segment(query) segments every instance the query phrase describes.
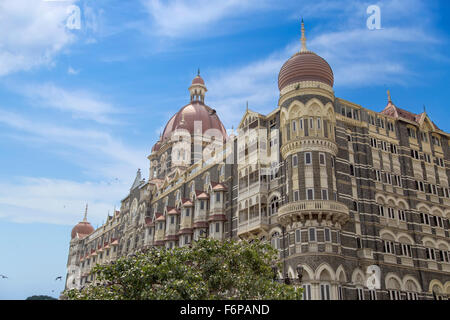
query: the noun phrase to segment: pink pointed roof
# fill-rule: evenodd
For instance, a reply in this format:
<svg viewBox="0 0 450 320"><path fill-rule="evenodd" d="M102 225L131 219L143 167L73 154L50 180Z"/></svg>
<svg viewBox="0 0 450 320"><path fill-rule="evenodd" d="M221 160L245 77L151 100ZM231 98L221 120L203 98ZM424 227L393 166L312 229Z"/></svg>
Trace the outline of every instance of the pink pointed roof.
<svg viewBox="0 0 450 320"><path fill-rule="evenodd" d="M419 114L415 114L409 111L400 108L394 105L392 101L389 101L387 106L385 108L381 113L382 114L396 118L401 118L418 123L419 123L426 117L426 113L424 112ZM432 122L433 125L435 129L440 130L434 122Z"/></svg>

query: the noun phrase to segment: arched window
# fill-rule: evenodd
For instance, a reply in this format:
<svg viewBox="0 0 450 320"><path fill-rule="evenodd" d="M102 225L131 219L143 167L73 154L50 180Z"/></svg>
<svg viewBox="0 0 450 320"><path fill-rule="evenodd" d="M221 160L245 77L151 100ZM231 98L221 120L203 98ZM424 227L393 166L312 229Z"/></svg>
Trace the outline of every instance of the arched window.
<svg viewBox="0 0 450 320"><path fill-rule="evenodd" d="M419 290L416 284L413 280L407 280L405 286L406 292L407 290L406 296L407 300L418 300L418 294Z"/></svg>
<svg viewBox="0 0 450 320"><path fill-rule="evenodd" d="M269 209L270 211L270 215L274 215L278 212L279 204L279 198L276 196L274 196L270 201L270 205Z"/></svg>
<svg viewBox="0 0 450 320"><path fill-rule="evenodd" d="M388 280L387 284L387 288L389 292L390 300L401 300L401 285L399 281L396 278L392 277Z"/></svg>

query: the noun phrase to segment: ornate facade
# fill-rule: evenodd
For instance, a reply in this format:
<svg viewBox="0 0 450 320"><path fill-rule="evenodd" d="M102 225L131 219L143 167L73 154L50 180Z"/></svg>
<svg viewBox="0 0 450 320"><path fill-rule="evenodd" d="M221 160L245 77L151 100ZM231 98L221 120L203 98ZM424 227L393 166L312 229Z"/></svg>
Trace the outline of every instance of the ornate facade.
<svg viewBox="0 0 450 320"><path fill-rule="evenodd" d="M296 278L297 266L301 267L301 281L294 284L304 286L304 299L450 299L450 185L450 135L437 127L426 113L414 114L396 106L389 96L387 106L380 112L374 112L354 103L335 97L333 71L325 60L307 49L302 22L302 48L282 66L279 76L279 106L266 116L247 109L235 133L227 134L215 110L205 104L206 85L199 73L189 88L191 101L170 119L148 158L150 162L149 180L143 180L139 171L129 193L122 201L121 208L108 218L104 225L95 230L85 220L73 228L70 246L66 288L79 288L95 280L90 272L93 265L113 260L153 246L170 248L187 245L203 236L218 239L267 240L278 249L284 270L279 270L279 277ZM380 270L380 288L367 287L374 265Z"/></svg>

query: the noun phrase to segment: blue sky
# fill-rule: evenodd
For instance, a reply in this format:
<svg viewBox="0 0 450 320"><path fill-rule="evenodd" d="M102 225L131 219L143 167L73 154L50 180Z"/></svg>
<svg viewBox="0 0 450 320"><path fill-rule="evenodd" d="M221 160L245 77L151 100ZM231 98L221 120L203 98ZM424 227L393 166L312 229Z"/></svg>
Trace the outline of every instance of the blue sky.
<svg viewBox="0 0 450 320"><path fill-rule="evenodd" d="M199 68L208 88L206 103L215 108L227 128L237 125L248 101L251 109L266 113L276 108L278 96L277 77L282 64L300 47L300 17L305 18L308 48L327 59L334 71L336 96L380 112L387 103L386 90L390 88L394 104L419 114L425 105L430 118L444 131L450 131L448 103L450 53L448 16L450 7L449 1L392 0L374 1L276 0L221 1L201 0L138 0L130 1L100 0L60 1L0 0L0 273L10 277L6 280L0 279L0 299L22 299L33 294L59 295L64 283L54 281L55 276L64 275L71 227L82 218L85 202L89 203L89 218L94 226L99 225L127 193L139 168L148 176L147 156L169 117L189 101L188 86ZM382 29L371 31L366 27L367 7L373 4L380 6ZM75 4L81 9L81 29L67 29L68 7Z"/></svg>

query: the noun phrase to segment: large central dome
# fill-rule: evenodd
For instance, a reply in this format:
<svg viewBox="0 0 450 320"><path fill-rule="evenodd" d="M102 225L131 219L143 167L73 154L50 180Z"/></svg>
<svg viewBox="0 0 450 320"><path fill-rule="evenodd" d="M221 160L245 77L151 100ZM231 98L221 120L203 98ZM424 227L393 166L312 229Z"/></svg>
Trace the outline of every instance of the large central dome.
<svg viewBox="0 0 450 320"><path fill-rule="evenodd" d="M215 129L219 130L225 139L227 135L226 131L215 110L207 106L203 103L199 101L192 101L191 103L185 106L172 117L168 122L164 130L162 137L163 140L170 139L173 132L177 129L187 129L192 136L194 133L194 122L197 121L201 122L203 134L210 129Z"/></svg>
<svg viewBox="0 0 450 320"><path fill-rule="evenodd" d="M193 80L189 89L191 98L191 102L187 105L183 107L170 119L166 125L161 138L152 148L152 152L155 152L159 150L164 142L170 139L173 133L178 129L186 130L192 135L194 134L195 122L201 122L202 131L201 134L205 134L209 130L213 129L218 130L223 137L224 142L227 138L227 133L215 110L204 104L204 99L207 89L204 80L198 74ZM210 131L211 134L215 134Z"/></svg>
<svg viewBox="0 0 450 320"><path fill-rule="evenodd" d="M334 81L333 71L327 61L313 52L307 50L306 45L306 38L304 32L304 24L302 20L302 47L301 51L293 55L281 68L278 79L278 85L280 91L287 86L291 84L303 81L317 81L333 87Z"/></svg>

